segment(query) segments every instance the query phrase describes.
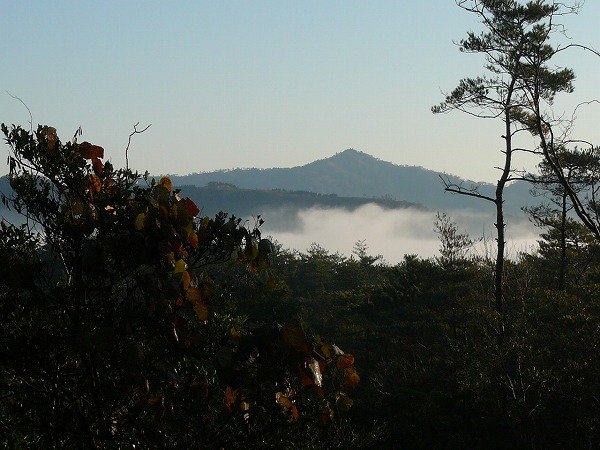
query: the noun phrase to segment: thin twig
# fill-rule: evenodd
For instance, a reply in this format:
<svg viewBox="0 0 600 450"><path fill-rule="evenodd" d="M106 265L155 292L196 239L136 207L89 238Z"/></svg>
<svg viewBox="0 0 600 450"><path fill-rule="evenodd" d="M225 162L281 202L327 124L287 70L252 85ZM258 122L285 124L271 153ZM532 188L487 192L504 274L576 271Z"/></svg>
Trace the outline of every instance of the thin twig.
<svg viewBox="0 0 600 450"><path fill-rule="evenodd" d="M134 131L129 135L128 142L127 146L125 150L126 164L126 170L129 170L128 157L128 152L131 142L132 137L136 134L140 134L146 131L152 124L150 124L143 129L141 130L137 130L137 125L138 127L139 123L138 121L134 126Z"/></svg>
<svg viewBox="0 0 600 450"><path fill-rule="evenodd" d="M19 97L10 93L11 92L6 91L7 94L12 98L19 101L27 110L30 116L30 122L29 120L30 126L30 130L32 134L33 132L33 121L32 114L30 109L24 101Z"/></svg>

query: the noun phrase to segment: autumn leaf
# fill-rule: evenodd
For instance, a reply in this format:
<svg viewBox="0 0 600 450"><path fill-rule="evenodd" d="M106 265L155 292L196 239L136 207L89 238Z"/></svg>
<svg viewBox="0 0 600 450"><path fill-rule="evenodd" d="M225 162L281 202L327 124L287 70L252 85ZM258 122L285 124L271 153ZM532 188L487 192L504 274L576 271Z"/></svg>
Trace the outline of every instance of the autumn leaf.
<svg viewBox="0 0 600 450"><path fill-rule="evenodd" d="M165 256L167 260L168 261L174 265L175 263L175 255L173 251L170 251L166 253Z"/></svg>
<svg viewBox="0 0 600 450"><path fill-rule="evenodd" d="M195 217L199 214L200 210L192 200L188 198L187 197L184 201L185 209L189 216L193 218Z"/></svg>
<svg viewBox="0 0 600 450"><path fill-rule="evenodd" d="M276 395L276 402L279 404L286 410L290 409L292 406L292 401L286 396L281 392L277 392Z"/></svg>
<svg viewBox="0 0 600 450"><path fill-rule="evenodd" d="M96 195L101 192L102 187L102 183L99 177L94 174L91 174L88 176L89 180L89 188L92 198Z"/></svg>
<svg viewBox="0 0 600 450"><path fill-rule="evenodd" d="M189 288L189 287L185 289L186 293L186 297L189 302L194 303L201 302L202 298L200 290L196 287ZM188 272L183 272L186 273Z"/></svg>
<svg viewBox="0 0 600 450"><path fill-rule="evenodd" d="M188 271L185 271L181 273L181 281L183 288L187 290L189 287L191 281L191 277Z"/></svg>
<svg viewBox="0 0 600 450"><path fill-rule="evenodd" d="M177 261L176 262L173 271L174 275L175 274L186 271L187 269L187 265L185 261L186 260L180 259Z"/></svg>
<svg viewBox="0 0 600 450"><path fill-rule="evenodd" d="M158 184L161 186L162 186L168 190L170 193L172 189L172 184L171 179L167 176L165 176L161 178Z"/></svg>
<svg viewBox="0 0 600 450"><path fill-rule="evenodd" d="M99 158L104 158L104 149L99 146L90 144L89 142L83 142L77 146L79 152L82 157L86 159L91 159L94 169L96 173L102 173L103 169L103 165Z"/></svg>
<svg viewBox="0 0 600 450"><path fill-rule="evenodd" d="M103 165L99 158L95 157L92 157L91 160L92 160L92 164L96 173L101 174L103 171Z"/></svg>
<svg viewBox="0 0 600 450"><path fill-rule="evenodd" d="M346 395L341 394L336 401L336 403L338 407L341 411L347 411L351 409L354 403L352 399Z"/></svg>
<svg viewBox="0 0 600 450"><path fill-rule="evenodd" d="M58 141L57 132L55 128L53 127L47 127L45 134L46 136L48 149L50 150L54 150Z"/></svg>
<svg viewBox="0 0 600 450"><path fill-rule="evenodd" d="M82 157L86 159L99 158L104 158L104 150L101 146L93 145L88 142L84 142L78 145L78 150Z"/></svg>
<svg viewBox="0 0 600 450"><path fill-rule="evenodd" d="M135 223L135 227L136 231L138 231L144 228L146 218L146 214L144 213L140 213L136 216Z"/></svg>
<svg viewBox="0 0 600 450"><path fill-rule="evenodd" d="M204 303L200 300L194 304L194 310L197 314L198 318L201 322L206 322L208 319L208 309Z"/></svg>
<svg viewBox="0 0 600 450"><path fill-rule="evenodd" d="M354 368L345 368L344 371L344 378L343 382L344 386L353 388L353 387L357 386L360 380L360 377Z"/></svg>
<svg viewBox="0 0 600 450"><path fill-rule="evenodd" d="M352 354L350 354L346 353L338 357L336 364L338 368L343 368L341 369L349 368L353 367L354 363L354 358Z"/></svg>
<svg viewBox="0 0 600 450"><path fill-rule="evenodd" d="M197 248L199 244L198 236L196 232L192 231L192 232L188 234L187 238L187 242L194 248Z"/></svg>
<svg viewBox="0 0 600 450"><path fill-rule="evenodd" d="M290 423L299 418L299 412L295 404L292 404L291 409L292 415L288 421Z"/></svg>
<svg viewBox="0 0 600 450"><path fill-rule="evenodd" d="M316 335L314 338L315 343L318 345L321 351L322 355L326 358L327 362L331 362L332 358L330 347L327 343L323 342L320 336Z"/></svg>
<svg viewBox="0 0 600 450"><path fill-rule="evenodd" d="M234 407L238 397L238 391L227 386L226 389L225 393L226 399L226 405L230 412L233 413L235 408Z"/></svg>

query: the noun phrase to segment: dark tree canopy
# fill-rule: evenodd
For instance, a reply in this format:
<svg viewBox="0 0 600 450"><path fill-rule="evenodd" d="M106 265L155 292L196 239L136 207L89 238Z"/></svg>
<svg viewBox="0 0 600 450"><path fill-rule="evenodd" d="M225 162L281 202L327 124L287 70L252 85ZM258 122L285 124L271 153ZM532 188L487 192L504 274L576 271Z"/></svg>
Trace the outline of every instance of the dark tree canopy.
<svg viewBox="0 0 600 450"><path fill-rule="evenodd" d="M0 440L5 447L78 448L128 447L241 448L268 446L291 439L306 443L327 438L327 428L335 429L341 410L351 406L349 390L359 382L352 356L306 334L302 325L291 317L281 324L264 317L262 323L249 324L244 317L228 314L222 305L238 296L244 298L244 287L232 282L242 275L236 267L243 265L247 277L255 277L264 291L269 289L271 273L268 265L275 248L269 240L261 238L259 226L247 227L239 219L220 212L215 218L201 216L196 204L173 187L168 176L157 181L127 169L116 169L104 159L104 148L85 142L61 142L54 127L40 126L33 133L20 127L1 126L9 146L10 182L13 192L2 197L4 204L24 215L24 225L0 223L0 254L3 258L0 282L0 309L3 319L0 328Z"/></svg>

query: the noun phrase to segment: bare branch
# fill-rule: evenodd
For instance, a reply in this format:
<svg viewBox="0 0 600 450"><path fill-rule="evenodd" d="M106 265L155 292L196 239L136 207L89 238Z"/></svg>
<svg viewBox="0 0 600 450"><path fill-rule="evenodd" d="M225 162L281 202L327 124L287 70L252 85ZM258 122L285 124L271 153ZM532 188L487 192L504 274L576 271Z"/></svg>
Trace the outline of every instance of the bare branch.
<svg viewBox="0 0 600 450"><path fill-rule="evenodd" d="M496 203L496 201L494 198L481 194L478 190L478 186L473 185L469 187L466 187L461 184L453 183L450 181L447 175L438 175L444 185L444 191L463 195L470 196Z"/></svg>
<svg viewBox="0 0 600 450"><path fill-rule="evenodd" d="M32 114L30 109L24 101L19 97L10 93L11 92L6 91L7 94L12 98L19 101L27 110L29 114L30 118L29 122L30 126L30 131L33 132L33 121Z"/></svg>
<svg viewBox="0 0 600 450"><path fill-rule="evenodd" d="M129 170L128 157L128 152L131 142L132 137L136 134L140 134L146 131L152 124L147 125L144 129L140 130L137 130L137 125L138 127L139 123L138 121L134 126L134 131L129 135L128 142L127 146L125 150L126 164L126 169Z"/></svg>

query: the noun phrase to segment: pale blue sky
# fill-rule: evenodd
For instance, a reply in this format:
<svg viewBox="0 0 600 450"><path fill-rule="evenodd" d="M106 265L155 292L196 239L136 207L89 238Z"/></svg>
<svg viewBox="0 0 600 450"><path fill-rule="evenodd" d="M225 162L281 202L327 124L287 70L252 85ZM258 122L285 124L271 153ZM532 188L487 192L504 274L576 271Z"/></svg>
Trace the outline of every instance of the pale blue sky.
<svg viewBox="0 0 600 450"><path fill-rule="evenodd" d="M501 123L479 121L458 113L433 117L429 108L443 99L440 90L450 91L461 77L482 74L482 61L475 56L461 54L452 42L465 36L466 30L479 28L475 17L459 9L452 0L390 1L163 1L97 1L5 1L1 8L0 25L2 69L0 73L0 122L28 125L29 117L25 108L7 93L20 97L32 110L34 123L55 125L64 141L81 125L84 139L106 148L106 156L117 166L123 165L128 136L137 121L141 128L151 123L149 131L135 137L130 150L130 166L141 171L181 174L233 167L289 167L324 158L351 147L396 164L417 165L477 180L493 181L498 173L492 168L501 163ZM559 97L556 107L560 112L585 99L600 98L600 58L577 51L564 56L564 62L577 71L576 93L564 101ZM600 48L600 0L588 0L581 15L567 19L568 30L575 41ZM600 107L589 107L579 113L578 135L600 144ZM516 163L532 168L532 160Z"/></svg>

